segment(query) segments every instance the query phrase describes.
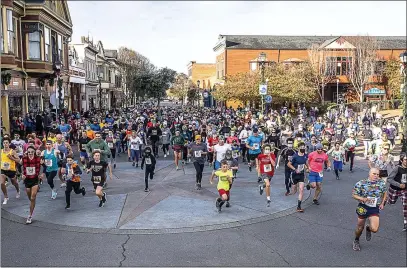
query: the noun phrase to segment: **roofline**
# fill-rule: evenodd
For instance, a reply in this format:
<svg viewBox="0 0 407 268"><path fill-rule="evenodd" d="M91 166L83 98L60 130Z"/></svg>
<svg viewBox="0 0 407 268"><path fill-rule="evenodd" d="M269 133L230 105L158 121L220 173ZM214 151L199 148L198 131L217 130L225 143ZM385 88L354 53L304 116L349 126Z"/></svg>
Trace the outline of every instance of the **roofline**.
<svg viewBox="0 0 407 268"><path fill-rule="evenodd" d="M269 36L277 36L296 37L333 37L331 38L340 37L357 37L361 36L362 37L366 36L373 37L407 37L407 36L399 35L374 35L376 36L368 35L331 35L333 34L325 35L260 35L250 34L248 35L240 34L235 35L231 34L232 35L219 35L223 37L232 36L253 36L251 37L260 36L264 37Z"/></svg>

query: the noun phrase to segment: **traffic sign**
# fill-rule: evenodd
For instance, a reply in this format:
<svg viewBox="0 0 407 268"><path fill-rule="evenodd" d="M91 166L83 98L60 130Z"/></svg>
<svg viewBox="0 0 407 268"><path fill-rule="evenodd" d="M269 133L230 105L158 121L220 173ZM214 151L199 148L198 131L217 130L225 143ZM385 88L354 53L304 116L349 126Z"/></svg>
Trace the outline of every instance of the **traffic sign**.
<svg viewBox="0 0 407 268"><path fill-rule="evenodd" d="M267 103L271 103L272 101L272 96L268 95L265 97L265 102Z"/></svg>
<svg viewBox="0 0 407 268"><path fill-rule="evenodd" d="M267 93L267 85L259 85L259 94L262 95L266 95Z"/></svg>

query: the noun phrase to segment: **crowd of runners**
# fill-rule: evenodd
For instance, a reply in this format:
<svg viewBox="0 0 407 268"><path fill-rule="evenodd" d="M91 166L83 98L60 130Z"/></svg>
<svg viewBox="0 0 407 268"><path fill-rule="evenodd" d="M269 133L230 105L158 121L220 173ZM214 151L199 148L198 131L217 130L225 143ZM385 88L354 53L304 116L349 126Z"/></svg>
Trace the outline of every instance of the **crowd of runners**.
<svg viewBox="0 0 407 268"><path fill-rule="evenodd" d="M366 228L366 240L371 240L371 234L378 231L380 210L387 204L395 204L398 198L402 200L404 220L403 231L407 230L407 157L405 151L396 157L392 154L399 130L398 118L378 123L375 117L367 112L359 114L345 109L321 114L313 107L308 113L305 107L299 108L295 115L286 108L269 112L265 115L246 109L179 107L140 107L132 109L88 113L70 113L56 121L49 115L44 115L50 124L37 129L33 125L29 128L23 126L8 132L2 129L1 172L1 188L4 196L2 205L6 206L11 201L6 187L13 185L17 192L16 198L20 198L20 186L24 185L30 204L30 213L25 223L32 223L37 193L45 182L50 187L50 199L57 199L58 188L65 188L65 209L70 209L71 193L86 195L86 188L81 185L83 173L89 173L99 208L107 203L107 178L112 179L113 170L121 168L115 159L122 153L134 167L145 170L145 191L149 192L149 180L153 179L156 165L160 157L173 157L176 171L188 164L193 165L196 171L195 186L197 191L202 189L203 172L206 165L214 170L209 179L211 185L216 178L219 195L214 204L220 213L223 206L230 207L230 193L234 182L238 180L238 169L248 168L260 195L265 192L267 207L271 206L270 183L277 169L283 169L286 196L297 195L297 212L305 212L302 206L304 192L313 189L312 202L316 205L320 205L324 173L333 170L337 180L341 180L341 174L348 165L350 173L354 171L356 148L363 143L363 157L368 160L369 175L355 184L352 195L358 201L356 212L358 217L353 250L360 250L359 237Z"/></svg>

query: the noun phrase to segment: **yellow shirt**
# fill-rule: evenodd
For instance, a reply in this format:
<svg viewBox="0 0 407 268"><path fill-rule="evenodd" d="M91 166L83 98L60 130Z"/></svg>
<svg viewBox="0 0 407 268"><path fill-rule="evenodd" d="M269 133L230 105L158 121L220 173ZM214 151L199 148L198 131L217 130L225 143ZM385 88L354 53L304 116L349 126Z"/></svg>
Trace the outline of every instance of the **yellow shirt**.
<svg viewBox="0 0 407 268"><path fill-rule="evenodd" d="M231 170L224 172L221 170L217 170L215 173L215 174L219 179L217 187L218 190L222 189L226 191L228 191L230 188L230 183L228 179L228 175L230 178L233 177L233 174Z"/></svg>
<svg viewBox="0 0 407 268"><path fill-rule="evenodd" d="M102 122L100 123L99 123L101 130L103 128L105 124Z"/></svg>
<svg viewBox="0 0 407 268"><path fill-rule="evenodd" d="M55 137L51 138L53 137L44 138L43 141L46 142L48 140L52 141L52 143L53 145L56 141L56 135Z"/></svg>
<svg viewBox="0 0 407 268"><path fill-rule="evenodd" d="M7 153L3 151L5 150L1 150L1 170L8 171L16 171L16 162L12 160L7 156L10 155L14 152L13 151L11 148L10 151Z"/></svg>

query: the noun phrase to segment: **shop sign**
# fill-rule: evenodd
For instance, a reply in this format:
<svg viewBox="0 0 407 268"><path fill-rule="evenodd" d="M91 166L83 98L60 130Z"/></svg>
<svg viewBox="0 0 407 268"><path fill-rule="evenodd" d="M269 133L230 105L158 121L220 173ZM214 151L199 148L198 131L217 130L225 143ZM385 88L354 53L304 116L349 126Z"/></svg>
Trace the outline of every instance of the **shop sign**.
<svg viewBox="0 0 407 268"><path fill-rule="evenodd" d="M372 88L363 92L365 93L363 94L368 95L385 95L385 90L384 90L377 88Z"/></svg>

